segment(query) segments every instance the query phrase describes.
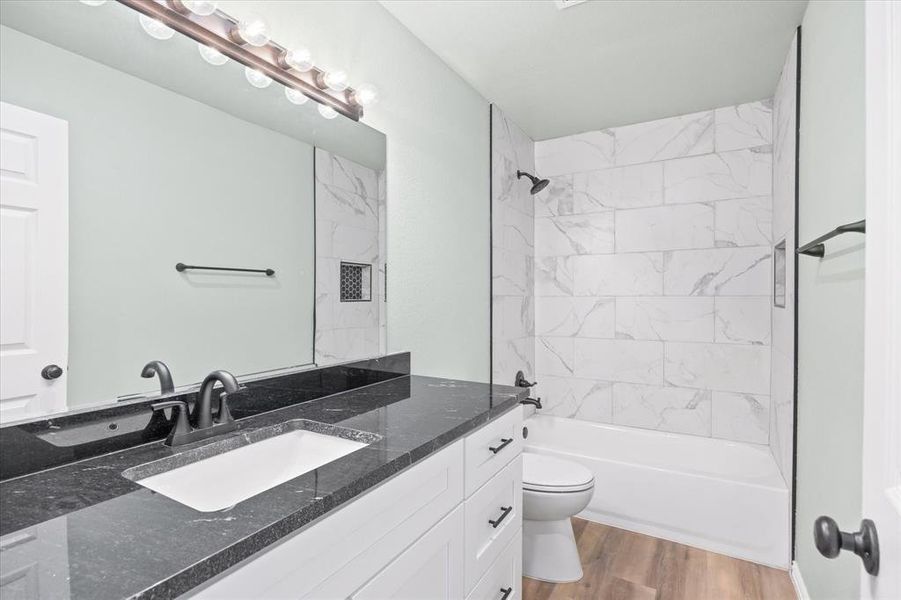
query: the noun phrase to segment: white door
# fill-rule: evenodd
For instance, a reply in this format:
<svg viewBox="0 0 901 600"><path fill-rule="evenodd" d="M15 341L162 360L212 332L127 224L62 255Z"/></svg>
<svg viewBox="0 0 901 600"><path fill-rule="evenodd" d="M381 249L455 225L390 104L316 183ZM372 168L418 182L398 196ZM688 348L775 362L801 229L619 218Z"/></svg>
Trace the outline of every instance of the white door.
<svg viewBox="0 0 901 600"><path fill-rule="evenodd" d="M862 572L861 597L866 599L895 600L901 598L901 3L889 0L866 3L866 143L867 195L866 208L867 228L866 267L866 338L862 516L874 521L878 533L880 558L878 576Z"/></svg>
<svg viewBox="0 0 901 600"><path fill-rule="evenodd" d="M463 537L464 513L462 504L426 533L352 596L350 600L461 600L464 595Z"/></svg>
<svg viewBox="0 0 901 600"><path fill-rule="evenodd" d="M68 124L63 120L5 103L0 103L0 422L61 411L66 407L68 264Z"/></svg>

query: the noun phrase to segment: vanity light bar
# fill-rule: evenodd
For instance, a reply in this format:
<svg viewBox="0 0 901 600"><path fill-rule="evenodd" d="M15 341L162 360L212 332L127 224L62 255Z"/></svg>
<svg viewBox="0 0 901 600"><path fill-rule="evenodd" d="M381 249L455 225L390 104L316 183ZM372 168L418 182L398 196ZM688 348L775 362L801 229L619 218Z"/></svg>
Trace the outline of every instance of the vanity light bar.
<svg viewBox="0 0 901 600"><path fill-rule="evenodd" d="M316 101L355 121L359 121L363 114L363 107L354 101L355 90L349 87L339 92L331 91L325 84L326 73L314 66L308 71L301 72L289 67L284 59L287 49L272 41L258 47L234 41L239 21L219 10L205 16L186 11L180 11L181 2L177 0L158 2L154 0L116 0L120 3L162 23L194 40L217 50L226 56L245 66L259 71L285 86L297 90Z"/></svg>

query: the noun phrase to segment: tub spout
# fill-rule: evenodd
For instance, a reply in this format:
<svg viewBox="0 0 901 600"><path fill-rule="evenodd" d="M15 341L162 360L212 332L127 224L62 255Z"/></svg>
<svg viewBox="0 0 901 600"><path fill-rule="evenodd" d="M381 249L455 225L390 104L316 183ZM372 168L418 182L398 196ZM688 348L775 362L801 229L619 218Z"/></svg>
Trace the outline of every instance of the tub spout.
<svg viewBox="0 0 901 600"><path fill-rule="evenodd" d="M527 405L531 405L538 409L542 409L541 399L540 397L536 399L531 398L527 398L520 401L520 404Z"/></svg>

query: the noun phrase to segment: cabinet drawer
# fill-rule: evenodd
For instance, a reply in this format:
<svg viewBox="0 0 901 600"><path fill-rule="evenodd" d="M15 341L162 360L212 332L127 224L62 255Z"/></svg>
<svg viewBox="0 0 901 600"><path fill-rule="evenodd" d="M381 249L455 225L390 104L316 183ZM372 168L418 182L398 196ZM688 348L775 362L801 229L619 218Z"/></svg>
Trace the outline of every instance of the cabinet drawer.
<svg viewBox="0 0 901 600"><path fill-rule="evenodd" d="M522 524L522 458L520 454L465 502L466 589L468 594L514 537L520 533Z"/></svg>
<svg viewBox="0 0 901 600"><path fill-rule="evenodd" d="M466 600L521 600L522 568L522 535L521 530L506 547L488 570L469 595Z"/></svg>
<svg viewBox="0 0 901 600"><path fill-rule="evenodd" d="M523 442L521 434L522 420L522 408L518 406L465 438L465 492L467 497L471 495L503 468L516 456L522 452Z"/></svg>

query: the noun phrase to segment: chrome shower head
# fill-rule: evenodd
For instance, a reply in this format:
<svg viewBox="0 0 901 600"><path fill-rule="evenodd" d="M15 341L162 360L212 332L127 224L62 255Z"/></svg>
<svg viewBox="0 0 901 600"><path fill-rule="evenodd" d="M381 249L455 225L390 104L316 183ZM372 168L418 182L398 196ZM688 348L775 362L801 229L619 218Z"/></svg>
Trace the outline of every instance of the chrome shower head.
<svg viewBox="0 0 901 600"><path fill-rule="evenodd" d="M540 179L533 175L523 171L517 170L517 178L528 177L532 183L532 186L530 190L530 195L535 195L547 187L549 183L549 179Z"/></svg>

